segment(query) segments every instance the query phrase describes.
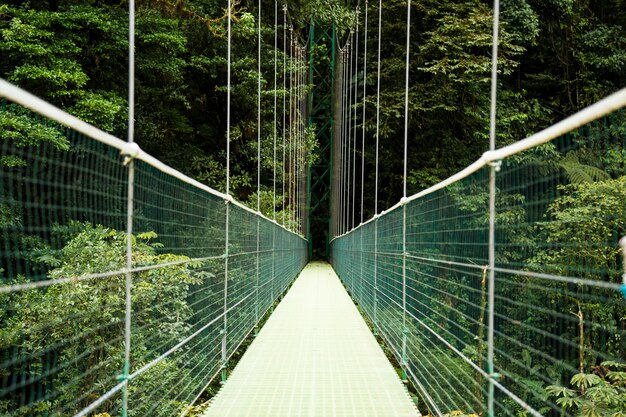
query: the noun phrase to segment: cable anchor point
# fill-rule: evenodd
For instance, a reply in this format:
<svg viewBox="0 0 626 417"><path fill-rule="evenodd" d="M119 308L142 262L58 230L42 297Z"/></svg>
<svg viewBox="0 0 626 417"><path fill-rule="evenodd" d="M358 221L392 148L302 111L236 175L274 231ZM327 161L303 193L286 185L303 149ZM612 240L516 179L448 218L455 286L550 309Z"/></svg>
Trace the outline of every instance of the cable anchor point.
<svg viewBox="0 0 626 417"><path fill-rule="evenodd" d="M493 168L494 168L495 172L500 172L502 165L502 161L500 160L496 160L498 161L492 161L488 163L489 166Z"/></svg>
<svg viewBox="0 0 626 417"><path fill-rule="evenodd" d="M123 164L124 166L128 166L128 164L132 161L140 154L141 150L140 146L137 143L133 142L131 143L127 143L124 147L119 153L124 157Z"/></svg>
<svg viewBox="0 0 626 417"><path fill-rule="evenodd" d="M498 381L502 379L502 375L501 374L496 372L496 373L489 374L488 377L493 380Z"/></svg>
<svg viewBox="0 0 626 417"><path fill-rule="evenodd" d="M115 378L120 382L126 382L130 380L130 376L129 373L130 367L128 362L125 362L124 365L122 374L119 375Z"/></svg>

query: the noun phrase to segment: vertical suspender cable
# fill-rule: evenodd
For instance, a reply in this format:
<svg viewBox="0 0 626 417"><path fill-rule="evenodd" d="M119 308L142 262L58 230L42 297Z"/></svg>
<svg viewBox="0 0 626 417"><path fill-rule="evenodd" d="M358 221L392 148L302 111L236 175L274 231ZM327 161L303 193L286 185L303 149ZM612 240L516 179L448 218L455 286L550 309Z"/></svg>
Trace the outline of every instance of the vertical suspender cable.
<svg viewBox="0 0 626 417"><path fill-rule="evenodd" d="M301 231L302 235L306 235L305 223L305 219L307 216L307 190L306 177L308 172L307 155L307 149L306 124L308 116L307 101L307 45L302 47L301 53L302 57L301 82L301 118L302 122L301 127L301 146L300 150L301 166L301 176L300 180L301 188L301 214L302 220Z"/></svg>
<svg viewBox="0 0 626 417"><path fill-rule="evenodd" d="M345 114L344 127L345 131L344 135L344 157L345 161L344 166L344 198L343 229L343 233L347 232L348 228L348 215L349 209L348 205L349 185L349 174L348 176L350 159L349 147L350 139L349 135L351 123L350 116L351 113L350 108L350 99L351 95L350 91L350 77L352 57L352 30L350 32L348 47L346 54L346 83Z"/></svg>
<svg viewBox="0 0 626 417"><path fill-rule="evenodd" d="M303 168L301 155L302 147L302 128L303 124L302 93L302 47L298 44L298 90L297 94L298 100L298 130L297 145L296 149L297 153L297 174L296 178L297 182L298 210L298 221L300 234L302 234L302 194L301 177Z"/></svg>
<svg viewBox="0 0 626 417"><path fill-rule="evenodd" d="M356 197L357 190L356 185L356 160L357 138L357 111L358 89L358 64L359 42L359 20L360 10L357 5L356 12L356 30L355 34L356 42L355 48L354 79L354 114L353 119L354 123L353 146L352 184L353 184L352 199L351 230L355 227Z"/></svg>
<svg viewBox="0 0 626 417"><path fill-rule="evenodd" d="M333 181L333 192L335 195L335 203L331 210L335 211L330 215L334 216L334 224L333 237L337 237L339 234L338 230L340 207L341 183L340 179L341 165L341 141L342 137L341 133L342 119L342 113L343 107L342 102L343 80L342 72L339 72L338 81L340 83L339 88L340 91L339 100L334 102L339 106L339 110L335 113L338 119L334 122L340 127L337 129L338 135L334 146L338 146L338 151L339 157L337 162L338 166L337 173L337 177ZM343 69L343 51L338 48L338 56L339 68Z"/></svg>
<svg viewBox="0 0 626 417"><path fill-rule="evenodd" d="M300 147L299 151L300 163L300 177L299 181L300 185L300 198L301 234L305 235L304 223L306 207L306 203L305 199L306 193L306 185L304 181L306 173L306 162L305 158L306 144L305 130L306 124L306 109L305 107L306 103L305 99L306 83L305 75L306 77L306 45L301 48L301 56L300 97L301 120L300 131Z"/></svg>
<svg viewBox="0 0 626 417"><path fill-rule="evenodd" d="M231 0L228 0L227 23L227 119L226 142L226 194L228 199L226 203L225 230L224 268L224 303L223 307L224 321L224 326L222 330L222 344L221 348L222 360L222 381L225 382L227 375L226 371L227 355L227 321L228 299L228 272L229 250L229 240L230 190L230 129L231 107L231 48L232 36L231 31L232 5Z"/></svg>
<svg viewBox="0 0 626 417"><path fill-rule="evenodd" d="M292 38L293 48L292 65L294 65L292 75L293 79L292 88L293 123L292 136L292 149L293 171L292 175L293 197L294 232L297 232L299 227L298 224L298 185L297 180L299 166L298 168L297 152L298 148L299 130L298 103L299 99L298 95L299 69L299 56L297 36Z"/></svg>
<svg viewBox="0 0 626 417"><path fill-rule="evenodd" d="M304 189L302 181L305 170L303 154L304 146L304 125L305 127L304 101L304 47L301 47L300 52L300 129L300 133L299 148L298 152L299 156L300 173L299 178L300 212L300 228L301 234L304 234Z"/></svg>
<svg viewBox="0 0 626 417"><path fill-rule="evenodd" d="M122 375L124 384L121 413L122 417L126 417L128 413L129 382L128 377L130 370L131 334L132 329L131 320L132 260L132 241L134 210L134 181L135 169L134 162L131 157L127 156L125 162L128 167L127 202L127 218L125 292L125 330L124 361ZM135 100L134 96L135 54L135 5L134 0L129 0L129 32L128 95L128 143L134 143L134 104Z"/></svg>
<svg viewBox="0 0 626 417"><path fill-rule="evenodd" d="M361 158L361 184L360 189L361 193L360 208L360 226L363 222L364 218L364 182L365 174L364 170L365 166L365 130L366 108L366 88L367 66L367 59L368 13L368 1L366 0L365 3L364 31L364 47L363 70L363 98L362 121L362 135ZM364 251L363 242L364 234L362 230L360 232L360 277L363 281L364 255ZM361 289L363 291L365 290L362 284ZM360 297L364 297L363 292Z"/></svg>
<svg viewBox="0 0 626 417"><path fill-rule="evenodd" d="M407 380L407 356L406 349L408 329L406 323L406 257L407 253L406 238L406 209L407 187L407 170L408 148L408 132L409 100L410 46L411 10L411 1L407 1L407 20L406 39L405 82L405 100L404 135L403 181L403 203L402 207L403 211L402 253L402 300L403 326L402 349L402 360L403 380Z"/></svg>
<svg viewBox="0 0 626 417"><path fill-rule="evenodd" d="M299 155L300 153L301 129L300 96L301 81L300 50L300 45L296 38L295 49L296 47L296 72L295 95L294 104L295 108L294 112L296 117L296 129L294 154L295 164L295 180L294 185L295 189L296 209L296 218L297 230L300 231L300 212L301 208L300 193L301 190L299 180L301 167Z"/></svg>
<svg viewBox="0 0 626 417"><path fill-rule="evenodd" d="M273 106L273 183L272 206L272 219L276 222L276 185L277 141L277 58L278 36L278 1L274 0L274 86L273 97L274 101ZM276 227L272 227L272 259L271 294L272 305L275 298L274 293L275 280L276 280L275 266L276 248L275 243Z"/></svg>
<svg viewBox="0 0 626 417"><path fill-rule="evenodd" d="M308 168L308 151L307 126L309 113L308 104L308 52L308 45L305 44L302 50L302 123L302 144L301 151L302 167L301 176L302 198L302 214L303 218L302 229L302 234L306 236L306 225L308 221L308 188L307 184Z"/></svg>
<svg viewBox="0 0 626 417"><path fill-rule="evenodd" d="M353 144L351 144L353 149L352 158L353 163L352 168L352 180L353 188L351 197L352 199L351 203L352 208L351 217L351 230L355 229L356 197L357 190L356 173L356 166L357 130L357 113L358 87L358 65L359 43L359 23L360 9L357 4L356 11L356 27L355 34L356 42L355 46L354 81L354 114L353 119L354 123ZM358 289L357 282L358 276L354 271L350 276L351 276L352 295L358 299L357 291ZM350 264L354 267L354 261Z"/></svg>
<svg viewBox="0 0 626 417"><path fill-rule="evenodd" d="M292 75L293 79L292 90L293 121L292 138L292 151L293 169L292 182L293 192L292 197L294 206L293 210L294 222L294 232L298 232L298 189L297 185L298 167L297 153L298 141L299 118L298 117L298 79L299 73L298 50L298 44L297 35L292 39L293 45L292 65L294 65Z"/></svg>
<svg viewBox="0 0 626 417"><path fill-rule="evenodd" d="M302 102L301 98L302 82L302 69L301 62L302 56L300 43L297 43L298 49L298 67L297 90L296 94L297 100L297 108L298 122L297 126L296 159L297 173L296 177L298 209L298 229L301 234L301 224L302 206L301 193L302 189L300 180L302 169L301 153L302 135Z"/></svg>
<svg viewBox="0 0 626 417"><path fill-rule="evenodd" d="M277 137L277 57L278 39L277 35L278 27L278 1L274 0L274 72L274 83L273 100L274 98L273 107L273 179L272 218L275 222L276 219L276 167L277 157L276 153Z"/></svg>
<svg viewBox="0 0 626 417"><path fill-rule="evenodd" d="M363 98L362 121L362 142L361 173L361 200L360 223L362 224L364 220L364 200L365 158L365 129L366 107L366 89L367 67L367 57L368 35L368 1L366 0L365 5L364 40L363 76Z"/></svg>
<svg viewBox="0 0 626 417"><path fill-rule="evenodd" d="M375 215L378 215L378 204L379 160L379 146L380 124L380 97L381 75L381 49L382 27L382 0L379 0L378 9L378 45L377 68L377 85L376 108L376 123L375 134L376 138L375 161L375 185L374 208Z"/></svg>
<svg viewBox="0 0 626 417"><path fill-rule="evenodd" d="M291 53L291 133L291 159L292 169L290 178L292 190L291 196L292 206L292 219L293 231L297 233L297 186L296 188L297 166L296 154L297 146L297 76L298 72L297 59L297 34L294 38L294 30L292 25L291 30L291 42L292 46Z"/></svg>
<svg viewBox="0 0 626 417"><path fill-rule="evenodd" d="M294 43L294 53L296 68L295 66L294 95L294 117L295 121L294 134L294 194L295 208L294 212L295 217L296 231L299 231L299 212L300 208L299 193L299 184L298 180L299 174L299 168L300 170L298 155L299 151L300 129L299 101L300 75L300 58L299 43L296 36Z"/></svg>
<svg viewBox="0 0 626 417"><path fill-rule="evenodd" d="M304 63L304 51L302 46L300 46L299 51L300 58L299 63L300 67L299 74L299 112L300 116L298 150L298 158L299 174L298 176L299 214L300 234L303 234L303 207L304 203L303 198L302 176L304 171L303 156L304 132L303 133L304 121L303 95L304 91L303 85Z"/></svg>
<svg viewBox="0 0 626 417"><path fill-rule="evenodd" d="M349 102L348 109L347 140L346 148L347 146L347 154L348 158L346 176L347 183L346 206L346 231L350 230L350 214L351 212L350 207L351 185L351 181L350 173L352 165L351 155L352 133L352 86L353 82L352 77L354 65L353 64L353 53L354 51L351 47L350 52L350 64L348 74L348 104ZM354 33L351 29L350 34L352 40L354 36Z"/></svg>
<svg viewBox="0 0 626 417"><path fill-rule="evenodd" d="M226 149L226 194L228 197L230 190L230 139L231 129L230 125L231 113L231 45L232 39L231 28L232 0L228 0L227 23L227 116L226 134L227 138Z"/></svg>
<svg viewBox="0 0 626 417"><path fill-rule="evenodd" d="M294 170L293 159L293 83L293 28L292 25L289 30L290 35L289 60L289 116L289 125L288 148L289 155L288 156L289 160L288 185L288 198L289 196L288 204L290 225L289 229L293 231L293 220L294 218L293 213L294 209L293 198L293 172Z"/></svg>
<svg viewBox="0 0 626 417"><path fill-rule="evenodd" d="M261 30L261 21L262 15L261 4L261 0L258 0L258 31L257 78L257 211L259 214L257 218L256 272L255 301L255 327L259 322L259 278L260 270L259 266L260 248L260 217L261 209L260 205L261 201L261 43L262 39Z"/></svg>
<svg viewBox="0 0 626 417"><path fill-rule="evenodd" d="M344 151L346 116L346 96L347 98L346 89L346 75L347 61L346 63L347 43L341 52L342 66L341 106L341 120L340 143L340 177L339 181L340 185L339 208L338 235L343 234L344 216L344 206L345 182L344 173L346 158Z"/></svg>
<svg viewBox="0 0 626 417"><path fill-rule="evenodd" d="M304 103L304 68L305 70L304 61L304 47L300 46L300 84L299 82L300 90L300 130L299 128L300 133L298 154L300 167L298 180L299 188L299 196L300 204L299 202L300 220L300 232L302 236L304 233L304 193L305 189L302 182L303 176L305 169L303 154L304 146L304 128L305 124Z"/></svg>
<svg viewBox="0 0 626 417"><path fill-rule="evenodd" d="M408 148L408 128L409 106L409 84L410 80L409 76L410 70L410 35L411 13L411 1L407 1L407 19L406 42L405 74L405 93L404 136L404 146L403 169L403 197L407 198L407 170Z"/></svg>
<svg viewBox="0 0 626 417"><path fill-rule="evenodd" d="M341 113L342 109L341 92L338 98L335 102L340 108L334 114L338 116L335 122L338 127L337 131L339 137L335 138L334 146L338 146L337 151L339 155L337 163L338 165L336 173L336 177L333 177L333 194L335 195L334 204L331 208L332 212L331 215L334 219L333 228L333 237L337 237L339 235L338 230L340 206L340 194L341 186L340 179L341 157L341 132L342 120ZM342 50L338 48L338 56L339 68L341 69L343 65ZM342 91L343 85L342 75L339 75L336 81L339 82L339 90ZM338 74L342 74L340 71Z"/></svg>
<svg viewBox="0 0 626 417"><path fill-rule="evenodd" d="M300 65L299 88L299 111L300 115L299 134L298 156L299 172L298 180L299 196L299 203L300 233L303 234L303 206L304 202L302 196L303 189L302 184L302 176L304 169L302 154L304 139L303 133L304 119L303 96L303 74L304 64L303 66L304 55L302 47L300 47Z"/></svg>
<svg viewBox="0 0 626 417"><path fill-rule="evenodd" d="M338 206L339 210L338 217L338 230L337 235L341 235L343 227L343 202L344 182L343 173L345 156L343 151L345 116L345 68L346 64L345 59L345 49L346 45L345 44L341 52L341 60L342 64L341 69L342 76L341 77L341 111L340 140L340 160L339 191Z"/></svg>
<svg viewBox="0 0 626 417"><path fill-rule="evenodd" d="M257 212L260 213L261 189L261 113L261 44L262 40L261 33L261 20L262 16L261 5L261 0L258 0L258 33L257 76Z"/></svg>
<svg viewBox="0 0 626 417"><path fill-rule="evenodd" d="M345 166L347 159L344 151L344 147L346 136L345 127L346 129L347 115L346 111L347 103L347 69L348 65L347 60L347 51L348 43L344 47L343 55L342 78L342 113L341 136L341 185L340 208L340 213L339 236L344 232L344 219L345 203L344 199L345 191Z"/></svg>
<svg viewBox="0 0 626 417"><path fill-rule="evenodd" d="M499 167L499 163L491 164L489 183L490 187L489 208L489 247L488 251L489 273L488 303L489 307L488 318L488 346L487 371L489 375L488 402L488 416L491 417L495 416L494 403L495 392L494 381L495 376L494 363L494 355L495 295L495 227L496 205L496 173ZM490 150L495 150L496 146L496 121L497 87L498 51L499 37L499 0L494 0L492 60L491 89L490 128Z"/></svg>
<svg viewBox="0 0 626 417"><path fill-rule="evenodd" d="M380 117L380 95L381 73L381 48L382 26L382 0L379 0L378 7L378 35L377 68L376 120L375 137L376 135L375 156L375 181L374 204L375 226L374 255L374 328L375 333L378 327L378 292L377 281L378 259L378 191L379 149Z"/></svg>
<svg viewBox="0 0 626 417"><path fill-rule="evenodd" d="M286 38L287 40L286 31L286 17L287 7L285 3L283 6L283 93L282 124L282 224L285 225L285 220L286 200L285 191L286 155L285 147L286 145L286 94L286 65L287 47Z"/></svg>
<svg viewBox="0 0 626 417"><path fill-rule="evenodd" d="M128 143L134 143L134 118L135 96L135 49L135 0L129 0L129 58L128 77L129 81L128 90Z"/></svg>

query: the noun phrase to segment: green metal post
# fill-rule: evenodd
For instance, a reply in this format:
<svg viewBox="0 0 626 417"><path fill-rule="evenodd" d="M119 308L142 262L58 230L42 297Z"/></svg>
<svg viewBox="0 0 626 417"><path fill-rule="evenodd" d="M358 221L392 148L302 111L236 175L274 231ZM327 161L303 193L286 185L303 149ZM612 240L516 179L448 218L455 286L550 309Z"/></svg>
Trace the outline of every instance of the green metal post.
<svg viewBox="0 0 626 417"><path fill-rule="evenodd" d="M315 126L317 139L319 144L318 151L319 155L315 163L309 167L309 175L307 181L307 190L309 215L307 221L307 236L309 240L309 258L324 257L328 255L332 159L331 157L333 140L333 89L335 77L335 56L336 30L334 24L327 28L321 28L312 22L310 26L309 73L309 82L313 87L309 98L310 102L309 128Z"/></svg>

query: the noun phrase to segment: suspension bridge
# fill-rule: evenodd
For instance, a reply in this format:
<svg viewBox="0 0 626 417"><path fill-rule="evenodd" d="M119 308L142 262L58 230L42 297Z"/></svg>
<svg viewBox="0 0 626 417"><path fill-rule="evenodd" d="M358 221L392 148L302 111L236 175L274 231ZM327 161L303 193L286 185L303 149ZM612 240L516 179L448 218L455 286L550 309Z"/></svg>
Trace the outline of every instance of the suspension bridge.
<svg viewBox="0 0 626 417"><path fill-rule="evenodd" d="M274 3L276 52L282 28L282 74L274 51L273 165L278 168L267 182L276 194L286 195L280 217L261 215L261 8L259 2L257 208L251 209L230 196L231 7L228 3L228 65L225 193L218 192L151 157L134 142L134 4L130 2L129 133L125 142L0 79L1 112L0 259L0 416L419 416L623 416L626 405L626 271L619 242L625 232L626 204L624 166L586 182L573 181L571 164L560 170L557 162L592 149L597 153L624 154L624 89L534 135L507 146L495 146L499 4L494 7L490 148L473 164L444 181L413 195L407 195L409 51L411 3L407 7L407 27L403 198L394 206L381 211L378 206L381 9L376 20L365 5L349 34L311 24L301 37L288 24L287 8ZM374 217L365 220L365 146L376 149ZM310 161L307 137L315 124L320 158ZM359 81L369 70L378 73L375 93ZM316 45L325 45L325 65L316 65L311 55ZM368 94L375 102L376 121L365 120ZM603 167L579 164L578 175L592 176ZM378 48L372 48L369 31L378 24ZM330 263L309 262L314 256L325 255Z"/></svg>

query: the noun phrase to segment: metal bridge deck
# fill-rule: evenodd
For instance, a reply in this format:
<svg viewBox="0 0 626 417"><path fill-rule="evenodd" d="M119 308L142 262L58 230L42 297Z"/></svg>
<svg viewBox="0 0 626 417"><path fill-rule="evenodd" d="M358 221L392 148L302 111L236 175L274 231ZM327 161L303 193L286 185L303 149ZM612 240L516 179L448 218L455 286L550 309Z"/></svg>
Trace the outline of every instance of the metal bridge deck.
<svg viewBox="0 0 626 417"><path fill-rule="evenodd" d="M405 388L330 265L323 263L311 263L305 268L244 355L206 412L204 417L331 417L414 417L419 415Z"/></svg>

